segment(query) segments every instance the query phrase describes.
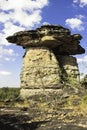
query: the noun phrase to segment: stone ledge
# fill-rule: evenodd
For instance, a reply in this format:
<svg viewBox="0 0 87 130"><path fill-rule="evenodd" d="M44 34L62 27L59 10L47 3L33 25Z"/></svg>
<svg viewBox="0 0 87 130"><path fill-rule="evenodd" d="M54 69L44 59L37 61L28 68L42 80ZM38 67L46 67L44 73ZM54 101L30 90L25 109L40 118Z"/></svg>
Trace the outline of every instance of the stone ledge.
<svg viewBox="0 0 87 130"><path fill-rule="evenodd" d="M55 93L62 94L63 90L61 89L21 89L20 92L20 97L23 99L27 99L33 96L38 95L38 96L44 94L42 95L46 95L51 94L51 95Z"/></svg>

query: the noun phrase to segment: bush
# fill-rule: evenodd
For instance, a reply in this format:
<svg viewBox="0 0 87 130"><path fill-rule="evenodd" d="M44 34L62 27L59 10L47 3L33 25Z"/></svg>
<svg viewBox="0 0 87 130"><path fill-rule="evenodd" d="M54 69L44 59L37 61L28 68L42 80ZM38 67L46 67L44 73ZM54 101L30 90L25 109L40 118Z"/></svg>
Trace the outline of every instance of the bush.
<svg viewBox="0 0 87 130"><path fill-rule="evenodd" d="M3 100L11 100L17 98L19 96L20 88L14 88L2 87L4 88L0 88L0 98L1 102Z"/></svg>
<svg viewBox="0 0 87 130"><path fill-rule="evenodd" d="M85 76L81 82L82 86L86 89L87 89L87 75L85 75Z"/></svg>

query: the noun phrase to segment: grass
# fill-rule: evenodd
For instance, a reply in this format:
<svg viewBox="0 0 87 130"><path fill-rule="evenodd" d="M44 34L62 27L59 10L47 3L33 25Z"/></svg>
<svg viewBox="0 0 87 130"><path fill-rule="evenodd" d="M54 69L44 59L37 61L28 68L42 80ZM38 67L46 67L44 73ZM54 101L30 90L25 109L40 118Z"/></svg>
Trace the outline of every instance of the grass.
<svg viewBox="0 0 87 130"><path fill-rule="evenodd" d="M65 108L69 108L69 107L75 110L76 111L81 112L85 114L87 114L87 93L85 93L82 95L81 96L76 94L77 95L70 95L68 99L67 97L67 102L64 103ZM0 105L3 105L3 101L5 102L10 100L11 101L13 100L14 101L14 99L15 99L19 96L20 92L20 88L14 88L2 87L4 88L0 88ZM49 104L48 100L50 99L46 99L45 103L44 100L40 97L39 101L37 103L39 109L40 107L41 111L42 109L47 110L51 107L52 108L53 108L52 105L53 103L55 108L56 105L58 107L56 103L60 100L59 99L58 97L58 101L53 101L55 102L50 101L51 104ZM28 106L34 103L29 101L25 101L23 102L11 102L16 106L21 107L30 107ZM10 106L11 104L11 103L10 101ZM51 96L50 98L52 98Z"/></svg>
<svg viewBox="0 0 87 130"><path fill-rule="evenodd" d="M14 88L2 87L4 88L0 88L0 101L12 100L18 97L20 92L20 88Z"/></svg>
<svg viewBox="0 0 87 130"><path fill-rule="evenodd" d="M82 96L80 98L79 95L74 95L69 97L66 104L65 103L65 108L70 108L74 110L75 114L79 114L78 115L82 114L83 116L87 115L87 93Z"/></svg>

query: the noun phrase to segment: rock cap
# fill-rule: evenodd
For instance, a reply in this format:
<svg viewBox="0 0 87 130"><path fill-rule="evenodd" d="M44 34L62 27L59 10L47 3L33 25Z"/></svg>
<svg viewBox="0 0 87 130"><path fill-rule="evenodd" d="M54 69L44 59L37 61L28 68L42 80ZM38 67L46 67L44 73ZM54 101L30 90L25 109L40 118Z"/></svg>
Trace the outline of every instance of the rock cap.
<svg viewBox="0 0 87 130"><path fill-rule="evenodd" d="M22 31L18 32L13 35L6 38L9 41L7 42L13 43L17 45L24 47L22 48L35 47L47 47L53 49L55 53L67 55L67 54L70 55L80 54L85 53L85 50L81 47L79 43L82 38L83 37L79 34L74 34L72 35L69 29L63 27L59 25L45 25L41 26L42 27L35 29L37 30Z"/></svg>

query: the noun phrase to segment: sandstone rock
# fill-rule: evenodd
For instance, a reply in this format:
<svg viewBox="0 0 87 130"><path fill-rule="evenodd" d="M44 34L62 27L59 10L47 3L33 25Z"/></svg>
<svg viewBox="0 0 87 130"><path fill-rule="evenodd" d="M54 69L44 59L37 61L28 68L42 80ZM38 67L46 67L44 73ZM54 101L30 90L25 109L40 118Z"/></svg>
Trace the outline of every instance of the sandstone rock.
<svg viewBox="0 0 87 130"><path fill-rule="evenodd" d="M87 89L87 73L82 80L81 83L83 87Z"/></svg>
<svg viewBox="0 0 87 130"><path fill-rule="evenodd" d="M73 42L71 47L71 44L63 44L61 47L61 45L53 49L54 53L57 55L76 55L78 51L78 54L84 53L84 49L76 42L75 41L73 45Z"/></svg>
<svg viewBox="0 0 87 130"><path fill-rule="evenodd" d="M58 91L59 88L62 88L65 81L74 81L74 83L79 82L79 74L78 65L75 57L70 56L70 55L81 54L85 52L85 51L79 44L82 37L80 34L75 34L71 35L71 32L67 29L59 25L46 25L40 27L35 30L25 31L23 31L16 33L12 36L7 37L7 40L12 43L14 43L23 47L24 49L25 47L25 53L23 59L23 64L20 76L21 83L20 87L21 86L20 96L23 98L29 98L32 94L32 96L42 94L40 93L44 93L44 91L48 94L50 91L51 89L51 95L53 94L54 96L54 91Z"/></svg>
<svg viewBox="0 0 87 130"><path fill-rule="evenodd" d="M27 88L53 88L57 87L60 82L60 75L61 71L59 65L59 64L55 56L52 51L51 51L47 48L27 48L26 51L26 53L23 60L23 64L21 74L21 87L26 89Z"/></svg>
<svg viewBox="0 0 87 130"><path fill-rule="evenodd" d="M40 99L40 98L44 96L45 97L45 101L47 96L49 97L53 97L51 96L56 94L57 95L61 95L63 91L62 89L55 89L51 88L53 89L47 88L49 89L45 88L47 89L26 89L22 88L20 91L20 98L25 100L26 99L31 99L35 101L37 96L39 101ZM55 96L54 95L54 97L55 97Z"/></svg>
<svg viewBox="0 0 87 130"><path fill-rule="evenodd" d="M36 30L24 31L23 31L16 33L12 36L7 37L7 40L12 43L14 43L18 45L25 47L23 48L32 47L47 47L58 51L58 54L71 54L69 55L80 54L85 53L85 51L79 44L79 43L82 38L83 37L79 34L73 34L72 36L69 30L70 29L67 29L59 25L43 25L45 26L41 26L41 28L37 28Z"/></svg>
<svg viewBox="0 0 87 130"><path fill-rule="evenodd" d="M72 78L73 80L80 81L80 75L77 62L76 58L72 56L57 56L58 59L60 64L61 70L64 72L61 72L66 74L68 78Z"/></svg>

